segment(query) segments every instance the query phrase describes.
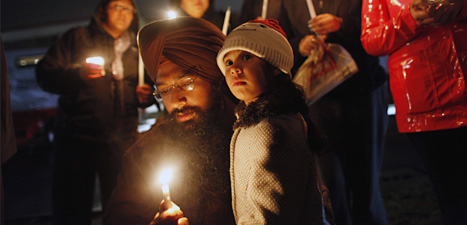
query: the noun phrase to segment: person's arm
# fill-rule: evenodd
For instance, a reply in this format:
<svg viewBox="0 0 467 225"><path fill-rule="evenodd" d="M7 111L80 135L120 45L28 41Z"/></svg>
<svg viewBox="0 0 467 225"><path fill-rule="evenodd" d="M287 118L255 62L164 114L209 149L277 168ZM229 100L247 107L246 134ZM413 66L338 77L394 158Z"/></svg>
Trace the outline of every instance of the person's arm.
<svg viewBox="0 0 467 225"><path fill-rule="evenodd" d="M361 0L347 0L339 2L345 3L346 7L342 8L331 5L326 6L322 13L319 13L315 18L310 21L311 28L317 33L326 37L326 42L337 43L346 46L360 46L361 18Z"/></svg>
<svg viewBox="0 0 467 225"><path fill-rule="evenodd" d="M153 104L158 104L155 99L153 95L153 94L155 90L153 81L149 78L149 76L146 72L144 75L144 82L143 86L137 86L136 88L137 98L138 96L139 107L144 108L145 108L152 105Z"/></svg>
<svg viewBox="0 0 467 225"><path fill-rule="evenodd" d="M130 148L125 155L122 162L122 168L119 175L117 184L109 200L104 213L103 224L110 225L125 225L129 224L136 225L149 225L153 219L158 210L159 206L158 204L160 200L153 197L153 190L149 187L152 187L144 174L144 169L142 169L142 162L138 159L142 155Z"/></svg>
<svg viewBox="0 0 467 225"><path fill-rule="evenodd" d="M136 87L136 91L140 107L144 107L147 103L151 102L150 101L153 103L155 101L151 101L151 100L150 97L152 97L154 90L151 86L147 84L142 84L144 85L139 85Z"/></svg>
<svg viewBox="0 0 467 225"><path fill-rule="evenodd" d="M457 20L462 21L466 21L467 19L467 0L464 0L463 3L463 7L461 12L458 18L457 19Z"/></svg>
<svg viewBox="0 0 467 225"><path fill-rule="evenodd" d="M80 74L80 69L82 65L77 64L72 62L73 49L76 44L74 41L75 30L71 30L66 33L50 48L45 56L38 64L36 70L36 78L39 86L44 90L51 93L60 94L70 94L77 91L83 83Z"/></svg>
<svg viewBox="0 0 467 225"><path fill-rule="evenodd" d="M418 34L422 28L418 25L412 16L410 11L410 7L408 6L401 10L394 18L390 18L389 12L387 7L386 0L371 0L363 0L362 13L362 22L361 39L363 47L369 54L377 56L388 55L404 45L418 35Z"/></svg>

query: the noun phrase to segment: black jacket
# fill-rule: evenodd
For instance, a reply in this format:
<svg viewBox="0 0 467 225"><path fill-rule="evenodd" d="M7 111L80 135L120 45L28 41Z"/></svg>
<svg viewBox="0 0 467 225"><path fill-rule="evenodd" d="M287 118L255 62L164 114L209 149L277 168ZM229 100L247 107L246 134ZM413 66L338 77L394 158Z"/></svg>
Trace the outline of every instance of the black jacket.
<svg viewBox="0 0 467 225"><path fill-rule="evenodd" d="M90 24L86 27L79 27L71 29L61 36L57 42L50 48L44 58L39 62L36 72L36 76L39 86L46 91L60 95L56 123L56 132L63 132L84 137L106 138L113 134L131 132L136 131L138 115L137 109L139 105L136 94L136 88L138 84L138 51L136 43L137 22L138 18L136 14L128 31L131 39L131 45L123 54L124 77L122 81L123 87L123 111L120 116L115 109L114 93L115 84L111 76L111 64L114 59L114 38L105 31L102 24L104 16L100 10L96 10ZM80 70L87 57L100 56L104 58L105 62L106 76L84 82L80 77ZM152 83L148 79L146 83Z"/></svg>
<svg viewBox="0 0 467 225"><path fill-rule="evenodd" d="M359 69L359 72L329 93L328 97L336 97L345 96L349 94L367 93L383 84L386 80L385 72L379 64L379 59L366 53L362 46L360 39L361 25L361 0L352 0L348 1L340 0L312 0L317 15L327 13L343 18L343 23L339 31L331 33L327 36L326 42L336 43L341 45L351 54ZM300 40L306 35L311 34L308 28L308 23L310 17L306 1L302 0L269 0L268 11L267 18L276 18L286 34L291 45L294 51L294 66L292 73L294 74L307 58L300 54L298 49ZM245 0L243 6L241 20L244 23L261 15L262 1L258 0Z"/></svg>

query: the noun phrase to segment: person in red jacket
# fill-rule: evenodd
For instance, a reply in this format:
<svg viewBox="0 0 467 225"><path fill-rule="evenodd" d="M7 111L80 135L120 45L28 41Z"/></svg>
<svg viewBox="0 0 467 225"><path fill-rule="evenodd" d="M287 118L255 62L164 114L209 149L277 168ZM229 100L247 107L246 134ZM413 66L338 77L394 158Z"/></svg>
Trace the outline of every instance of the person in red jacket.
<svg viewBox="0 0 467 225"><path fill-rule="evenodd" d="M417 150L427 169L437 196L444 224L460 224L467 222L467 165L464 161L467 155L464 139L467 135L467 93L465 85L465 74L467 74L467 19L467 5L466 0L456 0L440 3L436 1L423 4L421 0L403 0L399 1L379 0L364 0L362 12L362 27L361 40L366 51L373 55L389 55L388 62L388 68L390 76L390 85L396 109L396 118L399 132L407 134Z"/></svg>

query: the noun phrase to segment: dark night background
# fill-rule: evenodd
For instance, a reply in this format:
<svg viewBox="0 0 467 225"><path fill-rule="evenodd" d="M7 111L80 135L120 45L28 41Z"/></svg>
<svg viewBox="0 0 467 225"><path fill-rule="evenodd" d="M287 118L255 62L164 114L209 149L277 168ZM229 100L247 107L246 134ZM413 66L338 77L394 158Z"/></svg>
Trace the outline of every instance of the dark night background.
<svg viewBox="0 0 467 225"><path fill-rule="evenodd" d="M51 225L51 148L50 141L52 137L50 129L56 104L57 96L46 93L37 86L34 76L34 63L28 63L30 58L34 59L41 56L60 34L72 27L88 24L99 0L1 0L1 36L4 42L10 79L11 101L19 152L2 167L4 192L4 219L6 225ZM389 223L393 225L435 225L440 224L439 210L423 166L404 135L397 132L394 116L390 116L386 140L383 166L381 177L381 186ZM142 24L166 17L168 0L135 0ZM216 9L225 10L229 4L234 12L239 13L243 0L216 0ZM93 225L101 224L101 209L97 190L95 196ZM147 115L158 115L155 113Z"/></svg>

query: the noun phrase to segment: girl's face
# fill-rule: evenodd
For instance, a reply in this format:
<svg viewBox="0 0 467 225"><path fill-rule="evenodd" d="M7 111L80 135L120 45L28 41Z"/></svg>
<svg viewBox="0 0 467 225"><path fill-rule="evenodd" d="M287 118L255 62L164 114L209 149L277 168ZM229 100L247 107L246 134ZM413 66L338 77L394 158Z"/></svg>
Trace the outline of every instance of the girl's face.
<svg viewBox="0 0 467 225"><path fill-rule="evenodd" d="M261 94L269 90L271 85L272 77L272 72L268 64L260 58L248 52L239 50L233 50L226 54L223 61L226 66L226 71L225 73L226 81L231 91L235 97L245 102L246 105L257 100Z"/></svg>

